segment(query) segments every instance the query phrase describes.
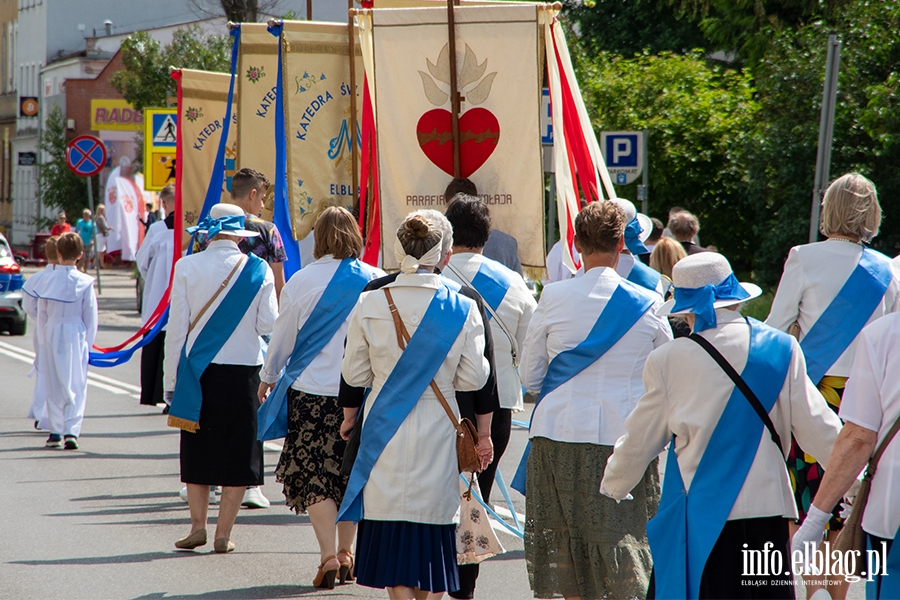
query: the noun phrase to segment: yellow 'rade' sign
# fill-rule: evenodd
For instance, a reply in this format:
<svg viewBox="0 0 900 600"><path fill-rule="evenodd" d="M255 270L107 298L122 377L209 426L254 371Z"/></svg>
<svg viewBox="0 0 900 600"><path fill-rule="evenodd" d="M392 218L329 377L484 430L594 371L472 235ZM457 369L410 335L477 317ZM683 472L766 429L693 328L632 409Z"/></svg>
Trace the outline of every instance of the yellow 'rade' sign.
<svg viewBox="0 0 900 600"><path fill-rule="evenodd" d="M177 127L177 108L144 109L144 152L145 174L145 189L149 191L160 191L169 183L175 183Z"/></svg>

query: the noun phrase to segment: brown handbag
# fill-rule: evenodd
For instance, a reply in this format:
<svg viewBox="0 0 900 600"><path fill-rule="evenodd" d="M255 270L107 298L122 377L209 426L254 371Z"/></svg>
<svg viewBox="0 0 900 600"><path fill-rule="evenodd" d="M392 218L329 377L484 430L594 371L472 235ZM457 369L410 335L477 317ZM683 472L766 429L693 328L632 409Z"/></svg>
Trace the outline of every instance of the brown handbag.
<svg viewBox="0 0 900 600"><path fill-rule="evenodd" d="M480 459L477 452L478 440L477 430L471 421L464 417L458 422L442 393L433 379L429 385L437 397L456 431L456 445L459 473L466 472L475 473L481 470ZM411 338L393 301L390 289L383 289L393 318L399 346L403 351Z"/></svg>
<svg viewBox="0 0 900 600"><path fill-rule="evenodd" d="M843 527L834 543L834 549L842 552L853 551L859 551L858 556L865 556L867 548L866 534L862 528L862 522L871 486L871 482L877 468L880 459L889 444L900 428L900 419L897 419L870 459L865 474L853 503L851 514L844 523ZM866 568L865 561L856 561L856 570L855 575L862 576L861 572Z"/></svg>

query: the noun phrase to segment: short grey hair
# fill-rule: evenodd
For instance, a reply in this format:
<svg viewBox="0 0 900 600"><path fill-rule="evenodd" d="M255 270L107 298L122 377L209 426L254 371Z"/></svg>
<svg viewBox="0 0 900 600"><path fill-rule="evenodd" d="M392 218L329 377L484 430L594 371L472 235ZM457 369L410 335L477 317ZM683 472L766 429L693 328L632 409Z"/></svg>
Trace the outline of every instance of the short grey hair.
<svg viewBox="0 0 900 600"><path fill-rule="evenodd" d="M878 234L881 222L882 214L875 186L870 180L858 173L848 173L833 181L826 191L822 204L822 216L820 230L827 237L838 235L856 238L868 242Z"/></svg>
<svg viewBox="0 0 900 600"><path fill-rule="evenodd" d="M441 230L442 237L441 256L441 263L446 258L453 245L453 229L451 224L444 214L439 211L432 209L420 209L408 214L407 219L413 216L421 216L433 225Z"/></svg>
<svg viewBox="0 0 900 600"><path fill-rule="evenodd" d="M668 228L677 241L690 241L698 234L700 229L699 222L696 216L687 211L683 211L673 214L669 219L668 224Z"/></svg>

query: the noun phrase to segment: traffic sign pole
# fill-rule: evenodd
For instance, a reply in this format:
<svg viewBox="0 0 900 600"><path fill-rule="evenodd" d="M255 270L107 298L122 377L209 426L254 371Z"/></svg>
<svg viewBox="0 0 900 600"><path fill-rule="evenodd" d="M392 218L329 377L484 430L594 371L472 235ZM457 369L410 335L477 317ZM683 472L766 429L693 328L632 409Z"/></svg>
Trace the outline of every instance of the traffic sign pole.
<svg viewBox="0 0 900 600"><path fill-rule="evenodd" d="M648 190L649 180L648 173L649 169L648 154L648 130L644 129L642 135L642 185L638 186L638 198L641 202L642 207L641 212L645 215L649 215L649 197Z"/></svg>
<svg viewBox="0 0 900 600"><path fill-rule="evenodd" d="M100 272L100 261L97 244L97 235L98 231L96 223L96 218L92 186L92 177L87 177L87 188L89 208L92 215L92 237L91 248L96 270L97 288L98 295L102 295L102 286Z"/></svg>
<svg viewBox="0 0 900 600"><path fill-rule="evenodd" d="M95 263L97 279L97 293L102 295L102 287L100 275L99 256L97 249L97 228L92 186L92 177L100 173L107 160L107 152L105 146L101 140L93 136L81 135L73 139L67 146L66 159L67 165L74 174L87 178L88 203L92 216L92 234L90 247Z"/></svg>

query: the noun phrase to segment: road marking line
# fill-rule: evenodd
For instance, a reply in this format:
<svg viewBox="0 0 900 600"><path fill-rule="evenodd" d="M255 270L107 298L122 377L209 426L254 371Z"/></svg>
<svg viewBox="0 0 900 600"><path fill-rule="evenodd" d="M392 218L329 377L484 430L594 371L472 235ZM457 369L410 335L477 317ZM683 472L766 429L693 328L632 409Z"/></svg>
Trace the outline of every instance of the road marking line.
<svg viewBox="0 0 900 600"><path fill-rule="evenodd" d="M506 507L498 505L494 506L494 511L499 515L508 518L512 518L512 514ZM518 519L520 523L525 521L525 516L517 512L516 514Z"/></svg>
<svg viewBox="0 0 900 600"><path fill-rule="evenodd" d="M134 398L140 398L139 393L142 388L130 384L89 371L88 374L88 383L94 386L119 395L128 395ZM0 354L19 360L28 364L32 364L35 356L34 352L4 342L0 342Z"/></svg>

